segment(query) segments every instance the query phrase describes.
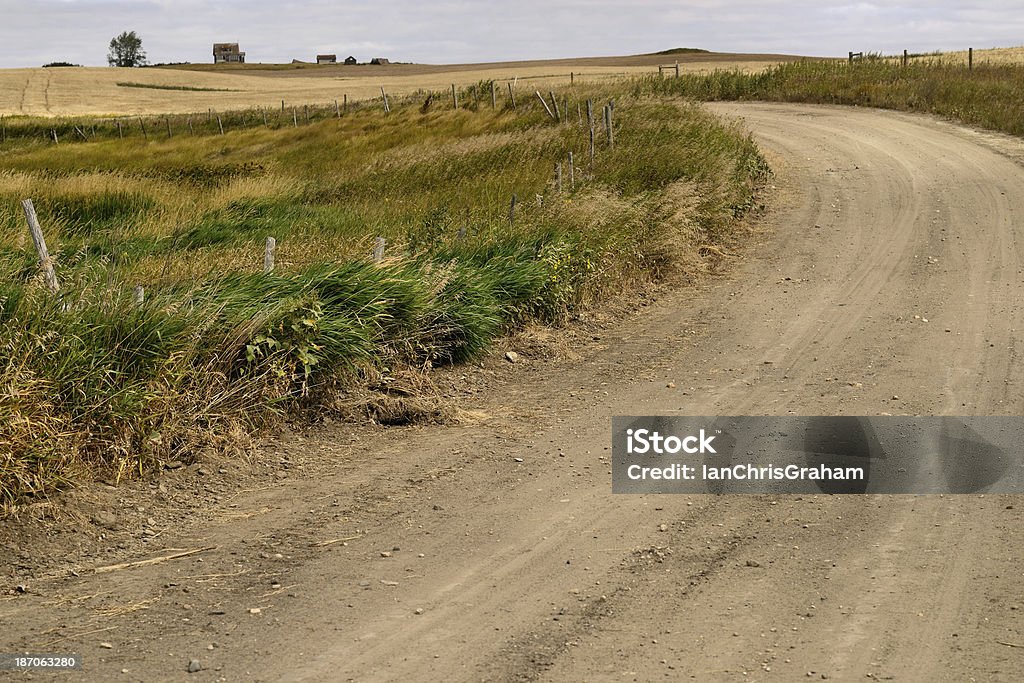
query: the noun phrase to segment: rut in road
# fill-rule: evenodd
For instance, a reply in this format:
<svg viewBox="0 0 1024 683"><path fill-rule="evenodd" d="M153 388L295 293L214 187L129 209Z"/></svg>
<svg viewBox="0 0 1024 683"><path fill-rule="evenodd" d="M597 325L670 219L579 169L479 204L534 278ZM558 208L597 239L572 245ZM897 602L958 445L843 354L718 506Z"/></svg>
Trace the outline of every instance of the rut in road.
<svg viewBox="0 0 1024 683"><path fill-rule="evenodd" d="M181 680L190 657L202 659L203 669L188 680L618 680L624 679L789 680L822 674L834 680L892 677L897 680L1021 680L1024 661L1007 643L1024 643L1021 506L1008 497L611 497L609 463L610 416L621 414L1020 414L1021 228L1024 223L1024 145L921 117L860 109L755 104L714 106L722 115L742 116L770 157L778 176L764 230L730 274L695 291L680 291L602 334L601 344L577 361L541 364L478 407L490 416L476 425L395 433L386 441L339 445L330 430L306 447L346 457L334 475L241 496L234 511L174 539L182 547L218 546L201 557L122 572L117 597L124 605L146 605L105 620L112 649L97 649L96 614L86 605L33 595L3 604L4 623L15 624L0 649L26 649L58 621L62 647L91 653L90 675ZM106 578L85 576L47 586L49 594L84 595L110 589ZM357 526L360 538L322 548L311 541L349 536Z"/></svg>

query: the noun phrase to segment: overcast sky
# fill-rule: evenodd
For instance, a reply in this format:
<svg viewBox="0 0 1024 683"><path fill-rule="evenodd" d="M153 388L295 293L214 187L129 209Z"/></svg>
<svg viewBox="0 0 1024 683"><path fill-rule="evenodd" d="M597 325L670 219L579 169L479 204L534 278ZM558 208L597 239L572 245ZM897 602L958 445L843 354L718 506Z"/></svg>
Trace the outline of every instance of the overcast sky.
<svg viewBox="0 0 1024 683"><path fill-rule="evenodd" d="M718 51L774 52L813 55L845 55L848 50L884 52L1024 45L1024 0L841 2L822 0L635 0L627 3L604 0L522 0L503 2L471 2L464 0L293 1L277 0L0 0L0 67L38 66L51 61L68 61L88 65L104 65L110 38L124 30L136 30L152 62L211 61L212 42L239 42L251 62L287 62L294 58L310 61L318 51L364 59L381 55L396 61L451 63L646 53L674 47L698 47Z"/></svg>

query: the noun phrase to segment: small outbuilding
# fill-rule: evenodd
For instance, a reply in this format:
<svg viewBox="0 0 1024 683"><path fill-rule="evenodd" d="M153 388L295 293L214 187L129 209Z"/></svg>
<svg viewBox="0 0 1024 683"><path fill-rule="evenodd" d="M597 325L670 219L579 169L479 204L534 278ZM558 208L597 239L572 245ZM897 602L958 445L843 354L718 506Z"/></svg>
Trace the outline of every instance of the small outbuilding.
<svg viewBox="0 0 1024 683"><path fill-rule="evenodd" d="M350 65L348 66L357 65L358 63L357 59L353 56L349 56L344 61L345 65Z"/></svg>
<svg viewBox="0 0 1024 683"><path fill-rule="evenodd" d="M337 64L337 56L334 54L320 54L322 55L317 55L316 60L317 64Z"/></svg>
<svg viewBox="0 0 1024 683"><path fill-rule="evenodd" d="M386 58L377 57L372 59L370 63L373 65L387 65L391 62Z"/></svg>

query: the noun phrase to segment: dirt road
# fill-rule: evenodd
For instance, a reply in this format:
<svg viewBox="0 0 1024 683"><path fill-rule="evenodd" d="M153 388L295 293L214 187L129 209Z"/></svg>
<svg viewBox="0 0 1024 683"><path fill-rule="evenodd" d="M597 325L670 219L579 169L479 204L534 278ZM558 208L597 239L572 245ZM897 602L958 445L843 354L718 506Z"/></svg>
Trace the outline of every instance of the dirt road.
<svg viewBox="0 0 1024 683"><path fill-rule="evenodd" d="M167 547L214 549L162 564L45 582L0 603L0 648L82 652L88 680L292 681L381 680L817 680L1024 681L1024 503L1013 497L612 497L609 492L610 416L617 414L1020 414L1024 212L1024 145L924 118L865 110L783 105L719 105L716 111L745 118L778 172L763 232L725 278L669 296L608 329L579 358L569 361L526 360L501 394L481 397L477 421L458 427L385 432L361 442L329 429L303 446L338 464L320 475L237 496L214 517L165 539ZM203 669L185 673L193 658Z"/></svg>

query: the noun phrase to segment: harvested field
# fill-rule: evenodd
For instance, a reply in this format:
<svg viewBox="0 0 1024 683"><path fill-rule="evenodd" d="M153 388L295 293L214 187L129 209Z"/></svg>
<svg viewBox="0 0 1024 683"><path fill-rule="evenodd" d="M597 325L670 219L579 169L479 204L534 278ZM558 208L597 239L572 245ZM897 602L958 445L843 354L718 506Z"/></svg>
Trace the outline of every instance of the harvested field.
<svg viewBox="0 0 1024 683"><path fill-rule="evenodd" d="M423 91L442 91L454 84L460 88L490 80L547 88L567 85L573 72L577 81L594 84L657 71L657 65L674 64L677 59L686 73L706 73L718 69L738 69L748 72L760 71L774 64L799 58L785 55L702 53L460 65L393 64L385 66L299 65L192 65L170 68L120 69L98 67L0 70L0 115L50 116L123 115L205 112L210 109L222 111L255 107L280 107L282 100L292 104L327 103L347 95L350 101L380 98L380 87L397 96Z"/></svg>

